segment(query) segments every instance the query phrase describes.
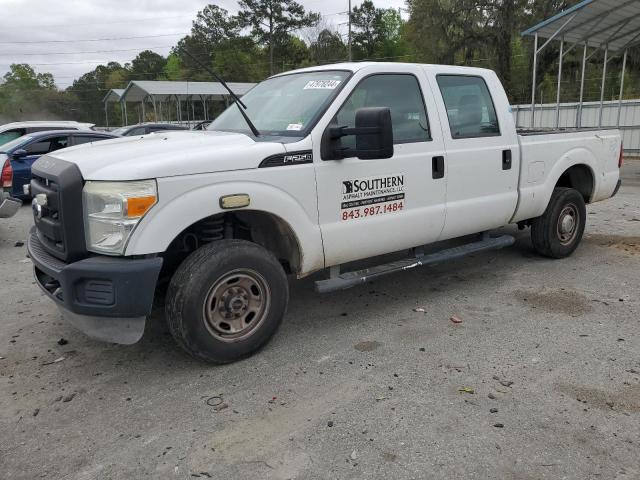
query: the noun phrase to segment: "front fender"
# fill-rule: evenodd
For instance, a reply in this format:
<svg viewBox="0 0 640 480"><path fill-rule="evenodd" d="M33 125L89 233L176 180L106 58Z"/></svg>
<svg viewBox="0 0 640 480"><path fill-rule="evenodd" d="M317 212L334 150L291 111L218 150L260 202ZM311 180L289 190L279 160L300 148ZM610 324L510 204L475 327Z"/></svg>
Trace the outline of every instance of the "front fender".
<svg viewBox="0 0 640 480"><path fill-rule="evenodd" d="M324 268L324 257L320 231L317 219L309 218L318 208L314 205L303 205L294 197L276 186L254 181L228 181L208 184L206 180L195 177L174 177L167 179L159 179L158 186L159 203L153 207L136 227L127 246L125 255L141 255L164 252L179 233L191 225L206 217L231 210L222 210L218 202L221 196L240 193L250 195L250 206L239 210L261 211L277 216L288 225L297 238L301 254L301 275ZM315 199L315 188L312 195Z"/></svg>

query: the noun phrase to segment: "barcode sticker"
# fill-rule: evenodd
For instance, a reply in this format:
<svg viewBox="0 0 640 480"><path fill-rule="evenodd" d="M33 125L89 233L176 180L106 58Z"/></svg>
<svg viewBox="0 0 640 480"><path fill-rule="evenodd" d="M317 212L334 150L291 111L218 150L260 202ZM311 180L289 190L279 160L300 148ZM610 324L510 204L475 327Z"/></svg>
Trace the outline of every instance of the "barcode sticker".
<svg viewBox="0 0 640 480"><path fill-rule="evenodd" d="M304 89L334 89L342 82L339 80L316 80L314 81L309 81L304 87Z"/></svg>

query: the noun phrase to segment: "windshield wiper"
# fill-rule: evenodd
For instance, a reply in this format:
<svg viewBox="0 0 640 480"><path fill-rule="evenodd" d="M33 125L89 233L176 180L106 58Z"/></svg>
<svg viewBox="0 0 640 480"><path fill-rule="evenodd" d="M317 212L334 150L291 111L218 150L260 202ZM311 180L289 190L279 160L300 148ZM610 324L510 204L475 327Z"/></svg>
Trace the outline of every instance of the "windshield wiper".
<svg viewBox="0 0 640 480"><path fill-rule="evenodd" d="M254 136L259 137L260 133L248 116L244 110L248 108L246 106L219 75L214 71L205 65L187 50L184 48L179 48L183 52L198 64L202 68L214 77L229 93Z"/></svg>

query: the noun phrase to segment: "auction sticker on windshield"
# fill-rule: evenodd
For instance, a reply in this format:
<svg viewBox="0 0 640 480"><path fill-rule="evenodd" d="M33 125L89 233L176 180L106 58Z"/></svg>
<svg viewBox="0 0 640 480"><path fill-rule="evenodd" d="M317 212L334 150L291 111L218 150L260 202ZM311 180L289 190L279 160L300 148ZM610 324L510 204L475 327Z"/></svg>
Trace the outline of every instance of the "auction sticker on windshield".
<svg viewBox="0 0 640 480"><path fill-rule="evenodd" d="M360 178L342 181L341 210L341 219L345 221L371 217L379 215L398 213L405 207L405 180L403 174L390 175Z"/></svg>
<svg viewBox="0 0 640 480"><path fill-rule="evenodd" d="M336 88L341 82L340 80L314 80L309 82L304 86L303 90L314 89L328 89L332 90Z"/></svg>

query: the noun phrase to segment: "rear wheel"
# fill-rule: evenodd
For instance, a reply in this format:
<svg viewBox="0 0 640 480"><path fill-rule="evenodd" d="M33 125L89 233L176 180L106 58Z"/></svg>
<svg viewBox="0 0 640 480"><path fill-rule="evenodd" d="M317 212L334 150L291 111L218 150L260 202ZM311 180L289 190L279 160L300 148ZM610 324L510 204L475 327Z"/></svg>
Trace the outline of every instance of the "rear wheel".
<svg viewBox="0 0 640 480"><path fill-rule="evenodd" d="M553 258L563 258L572 254L579 244L582 238L586 221L586 209L584 200L581 194L575 189L558 187L554 190L548 205L543 215L532 221L531 237L534 248L542 255Z"/></svg>
<svg viewBox="0 0 640 480"><path fill-rule="evenodd" d="M166 302L166 316L170 332L182 348L195 357L214 363L227 363L250 355L264 345L276 331L284 316L288 301L288 285L286 275L281 265L271 253L257 244L240 240L222 240L202 247L191 254L176 271L169 285Z"/></svg>

